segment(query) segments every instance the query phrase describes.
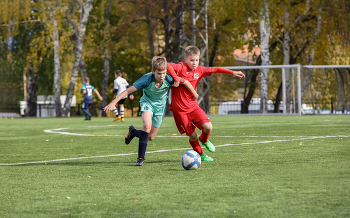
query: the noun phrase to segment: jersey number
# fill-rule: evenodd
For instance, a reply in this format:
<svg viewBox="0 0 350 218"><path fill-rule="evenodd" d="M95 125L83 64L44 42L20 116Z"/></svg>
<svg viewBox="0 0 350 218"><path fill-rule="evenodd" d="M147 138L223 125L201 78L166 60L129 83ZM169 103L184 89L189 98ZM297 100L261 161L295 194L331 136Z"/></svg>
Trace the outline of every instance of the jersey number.
<svg viewBox="0 0 350 218"><path fill-rule="evenodd" d="M87 95L90 96L92 95L92 89L87 89Z"/></svg>

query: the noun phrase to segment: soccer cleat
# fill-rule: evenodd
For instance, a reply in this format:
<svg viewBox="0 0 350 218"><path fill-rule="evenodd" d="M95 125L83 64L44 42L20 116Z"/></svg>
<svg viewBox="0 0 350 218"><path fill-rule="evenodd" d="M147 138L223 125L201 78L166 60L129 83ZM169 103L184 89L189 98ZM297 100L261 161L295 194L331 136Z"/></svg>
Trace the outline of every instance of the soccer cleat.
<svg viewBox="0 0 350 218"><path fill-rule="evenodd" d="M131 141L135 136L132 136L131 132L137 129L133 128L135 127L131 125L130 127L129 125L129 130L128 134L125 138L125 144L129 144Z"/></svg>
<svg viewBox="0 0 350 218"><path fill-rule="evenodd" d="M135 166L143 166L144 160L144 158L138 158L135 164Z"/></svg>
<svg viewBox="0 0 350 218"><path fill-rule="evenodd" d="M91 114L89 114L88 120L91 120Z"/></svg>
<svg viewBox="0 0 350 218"><path fill-rule="evenodd" d="M121 118L121 122L124 122L124 118Z"/></svg>
<svg viewBox="0 0 350 218"><path fill-rule="evenodd" d="M213 161L213 158L212 158L208 156L203 152L201 156L200 154L201 158L201 161Z"/></svg>
<svg viewBox="0 0 350 218"><path fill-rule="evenodd" d="M200 143L206 147L208 151L213 152L215 152L215 147L208 139L208 141L204 143L200 140L200 136L198 136L199 143L200 142L202 142Z"/></svg>
<svg viewBox="0 0 350 218"><path fill-rule="evenodd" d="M121 117L120 114L118 117L117 115L113 121L114 122L122 118Z"/></svg>

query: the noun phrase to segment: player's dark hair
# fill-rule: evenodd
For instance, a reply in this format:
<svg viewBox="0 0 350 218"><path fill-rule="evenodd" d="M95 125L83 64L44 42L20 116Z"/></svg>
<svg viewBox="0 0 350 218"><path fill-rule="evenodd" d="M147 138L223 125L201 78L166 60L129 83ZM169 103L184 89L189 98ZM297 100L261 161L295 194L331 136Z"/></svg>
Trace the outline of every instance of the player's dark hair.
<svg viewBox="0 0 350 218"><path fill-rule="evenodd" d="M167 69L167 61L165 57L154 56L152 59L152 70L153 72L157 70L161 70L160 71Z"/></svg>
<svg viewBox="0 0 350 218"><path fill-rule="evenodd" d="M193 46L189 46L185 49L185 53L186 57L194 55L199 55L200 53L200 51L197 47Z"/></svg>
<svg viewBox="0 0 350 218"><path fill-rule="evenodd" d="M85 83L89 83L90 81L88 77L87 76L84 80Z"/></svg>
<svg viewBox="0 0 350 218"><path fill-rule="evenodd" d="M122 76L122 74L121 70L118 70L114 73L118 76Z"/></svg>

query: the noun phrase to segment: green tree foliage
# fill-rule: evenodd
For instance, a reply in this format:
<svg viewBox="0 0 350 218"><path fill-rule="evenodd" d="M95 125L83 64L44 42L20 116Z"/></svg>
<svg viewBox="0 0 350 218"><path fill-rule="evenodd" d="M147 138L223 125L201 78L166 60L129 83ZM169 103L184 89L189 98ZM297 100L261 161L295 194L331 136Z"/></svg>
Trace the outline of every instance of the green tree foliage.
<svg viewBox="0 0 350 218"><path fill-rule="evenodd" d="M131 84L151 69L151 59L153 55L166 56L169 61L177 61L180 49L178 39L179 29L176 23L180 11L188 9L184 16L184 31L189 36L191 31L188 10L191 0L166 1L162 0L142 0L138 1L126 0L95 0L87 23L85 37L82 38L84 44L82 56L87 68L87 74L94 86L101 90L106 57L109 58L110 72L108 76L108 90L113 89L114 72L119 69L123 71L123 75ZM0 91L6 95L1 98L0 104L18 103L19 100L23 100L24 85L23 80L28 74L28 67L32 67L34 73L38 74L38 94L48 95L53 93L53 41L52 37L53 25L53 16L57 20L60 44L61 78L61 94L67 94L74 62L75 36L85 3L80 1L59 0L55 1L19 0L3 0L0 4L0 77ZM350 2L343 0L287 0L269 0L271 29L270 48L270 59L273 64L283 64L283 46L284 32L287 27L290 31L290 63L308 64L310 56L310 48L314 48L315 55L313 64L349 64L350 41L349 24ZM260 45L259 12L261 8L261 1L256 0L248 1L209 0L208 11L209 66L232 66L238 64L233 54L234 50L246 48L250 51ZM227 75L213 74L210 84L211 90L210 96L214 99L237 99L242 97L236 90L251 85L250 80L235 80ZM325 82L321 85L315 82L320 78L334 81L334 72L323 72L314 70L311 79L314 98L322 96L323 101L336 98L336 94L331 91L327 93L323 90L336 90L334 82ZM281 70L270 70L269 74L268 93L269 99L278 100L278 92L281 82ZM80 102L81 80L79 75L73 89ZM315 34L318 14L323 18L319 34ZM289 25L285 27L284 16L286 7L290 13ZM133 106L137 106L141 93L136 93ZM255 89L252 97L259 97L259 88ZM115 95L107 92L108 103ZM305 99L311 99L311 93L306 90ZM202 0L197 0L196 4L201 4ZM199 29L201 24L198 20Z"/></svg>

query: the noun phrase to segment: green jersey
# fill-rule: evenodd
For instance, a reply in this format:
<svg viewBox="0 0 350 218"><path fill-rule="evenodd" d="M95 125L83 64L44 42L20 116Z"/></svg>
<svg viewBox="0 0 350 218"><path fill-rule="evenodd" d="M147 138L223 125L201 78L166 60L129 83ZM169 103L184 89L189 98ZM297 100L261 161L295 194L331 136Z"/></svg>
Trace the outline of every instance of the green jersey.
<svg viewBox="0 0 350 218"><path fill-rule="evenodd" d="M161 87L157 88L155 85L155 78L154 74L150 72L146 74L136 81L133 85L136 89L140 91L143 90L143 95L140 100L140 104L147 103L147 105L151 105L153 109L153 113L156 115L159 115L164 113L167 99L167 94L171 86L174 82L174 79L168 74L166 74L166 76Z"/></svg>

